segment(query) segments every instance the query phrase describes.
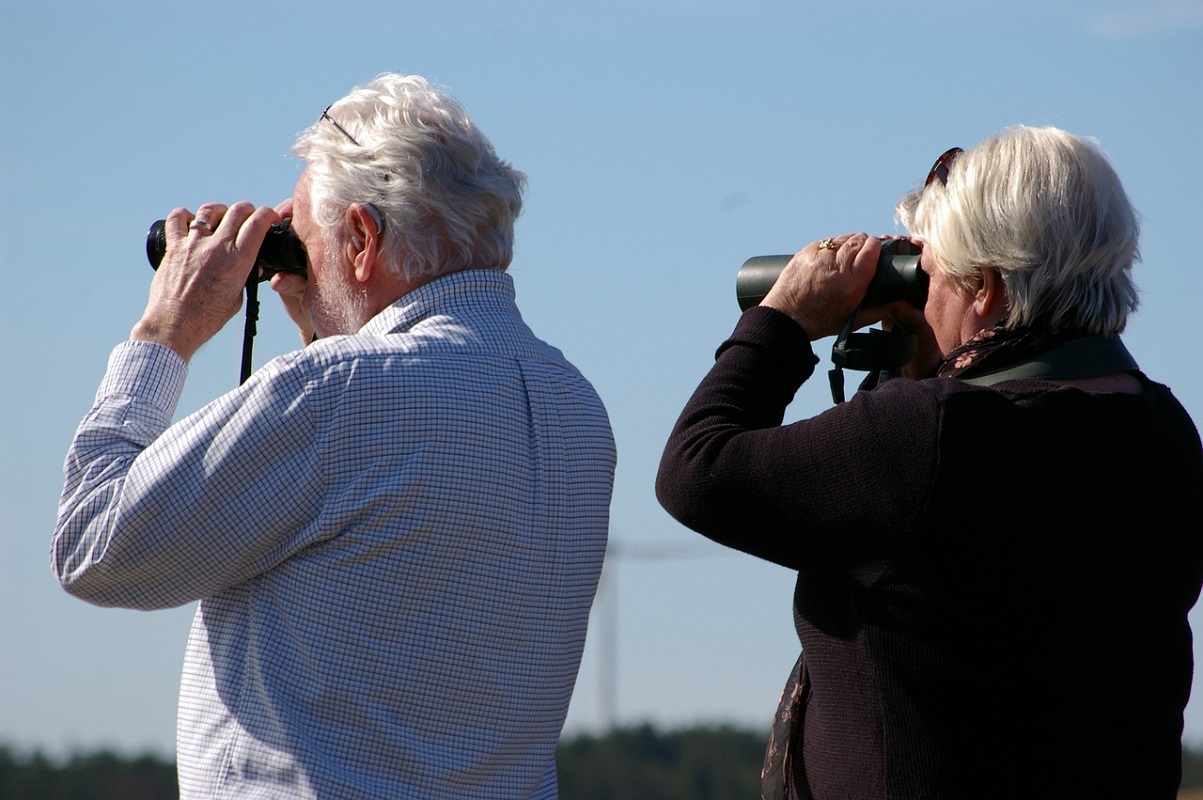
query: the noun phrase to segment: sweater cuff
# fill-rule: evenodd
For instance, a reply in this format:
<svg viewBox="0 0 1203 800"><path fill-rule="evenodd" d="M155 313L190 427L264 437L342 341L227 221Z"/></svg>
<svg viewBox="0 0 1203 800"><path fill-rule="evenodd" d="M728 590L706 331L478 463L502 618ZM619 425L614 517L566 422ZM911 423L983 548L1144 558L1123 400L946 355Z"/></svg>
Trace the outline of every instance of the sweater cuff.
<svg viewBox="0 0 1203 800"><path fill-rule="evenodd" d="M730 347L740 345L753 347L764 352L779 362L782 369L793 376L798 384L810 377L819 361L812 348L810 338L804 329L789 316L775 309L762 306L754 306L743 313L730 338L719 347L715 355L716 360Z"/></svg>

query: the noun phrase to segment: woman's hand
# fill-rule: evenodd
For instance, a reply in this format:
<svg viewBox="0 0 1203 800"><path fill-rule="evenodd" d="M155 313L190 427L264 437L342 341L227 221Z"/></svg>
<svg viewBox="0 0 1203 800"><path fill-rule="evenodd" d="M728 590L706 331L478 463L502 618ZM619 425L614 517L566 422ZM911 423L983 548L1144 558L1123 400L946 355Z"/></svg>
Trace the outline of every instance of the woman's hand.
<svg viewBox="0 0 1203 800"><path fill-rule="evenodd" d="M881 317L883 329L918 335L917 351L914 358L899 371L902 376L919 380L934 375L941 362L942 358L934 333L921 310L907 302L901 301L867 311Z"/></svg>
<svg viewBox="0 0 1203 800"><path fill-rule="evenodd" d="M806 246L791 259L761 304L787 314L806 332L811 341L838 334L850 316L856 313L875 272L881 249L879 239L861 233L824 239ZM866 313L863 324L858 316L856 328L876 321L882 317Z"/></svg>

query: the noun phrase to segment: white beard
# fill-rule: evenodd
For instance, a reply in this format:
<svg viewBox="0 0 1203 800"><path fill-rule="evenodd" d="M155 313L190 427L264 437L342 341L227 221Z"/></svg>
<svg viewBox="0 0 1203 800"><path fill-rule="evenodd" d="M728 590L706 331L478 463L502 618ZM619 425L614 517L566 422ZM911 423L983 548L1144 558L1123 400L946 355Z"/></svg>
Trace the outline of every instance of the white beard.
<svg viewBox="0 0 1203 800"><path fill-rule="evenodd" d="M314 294L311 303L310 315L317 333L321 337L343 334L355 334L370 318L369 303L365 287L341 278L325 282ZM327 243L326 265L339 264L338 246L336 242Z"/></svg>

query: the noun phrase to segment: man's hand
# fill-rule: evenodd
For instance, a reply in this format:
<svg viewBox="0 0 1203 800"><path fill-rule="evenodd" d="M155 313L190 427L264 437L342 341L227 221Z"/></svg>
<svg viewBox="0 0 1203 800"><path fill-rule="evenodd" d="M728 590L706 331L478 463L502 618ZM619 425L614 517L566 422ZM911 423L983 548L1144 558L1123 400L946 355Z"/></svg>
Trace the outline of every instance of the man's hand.
<svg viewBox="0 0 1203 800"><path fill-rule="evenodd" d="M881 248L879 240L864 234L852 234L811 243L793 257L761 304L787 314L802 327L812 341L839 333L850 316L855 313L874 275ZM863 323L858 319L857 327L877 321L880 317L865 316Z"/></svg>
<svg viewBox="0 0 1203 800"><path fill-rule="evenodd" d="M195 214L184 208L177 208L165 219L166 251L151 283L149 300L142 317L131 332L131 339L158 343L169 347L187 361L199 348L216 334L241 308L243 290L265 236L279 215L269 207L254 208L250 203L241 202L229 207L221 204L203 204Z"/></svg>
<svg viewBox="0 0 1203 800"><path fill-rule="evenodd" d="M279 272L271 277L269 287L279 295L287 313L297 326L304 347L316 339L314 325L308 313L302 306L302 299L307 287L307 280L296 274ZM290 198L276 206L276 211L282 218L293 217L293 199Z"/></svg>
<svg viewBox="0 0 1203 800"><path fill-rule="evenodd" d="M308 313L303 307L301 301L307 286L307 280L298 275L293 273L278 272L272 276L269 285L280 297L284 307L289 316L297 326L303 347L315 341L315 330L314 325Z"/></svg>

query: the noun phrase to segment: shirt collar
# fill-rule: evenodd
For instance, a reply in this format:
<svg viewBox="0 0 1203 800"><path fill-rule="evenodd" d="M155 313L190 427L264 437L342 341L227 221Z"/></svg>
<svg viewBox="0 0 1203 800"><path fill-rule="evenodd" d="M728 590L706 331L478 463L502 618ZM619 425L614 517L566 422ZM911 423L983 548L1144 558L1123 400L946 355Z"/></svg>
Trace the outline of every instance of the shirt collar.
<svg viewBox="0 0 1203 800"><path fill-rule="evenodd" d="M472 269L455 272L428 282L406 294L377 314L360 329L359 334L376 335L404 332L431 316L457 308L466 309L504 306L515 307L515 292L512 277L507 273L498 270Z"/></svg>

